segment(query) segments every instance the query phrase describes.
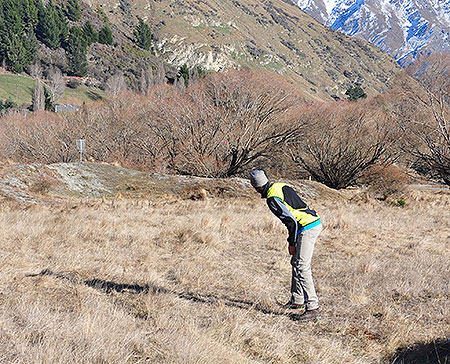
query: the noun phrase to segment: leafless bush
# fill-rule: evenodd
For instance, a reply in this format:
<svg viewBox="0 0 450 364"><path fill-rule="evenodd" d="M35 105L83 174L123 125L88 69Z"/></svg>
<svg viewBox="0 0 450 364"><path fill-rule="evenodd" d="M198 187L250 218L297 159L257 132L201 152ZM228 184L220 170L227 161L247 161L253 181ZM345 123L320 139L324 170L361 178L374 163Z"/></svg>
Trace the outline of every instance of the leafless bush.
<svg viewBox="0 0 450 364"><path fill-rule="evenodd" d="M56 114L42 111L43 112L36 112L31 116L16 114L12 114L2 119L0 126L0 154L3 158L21 162L40 162L45 163L64 162L73 161L76 155L75 140L78 134L76 125L67 123Z"/></svg>
<svg viewBox="0 0 450 364"><path fill-rule="evenodd" d="M53 102L57 102L63 95L65 90L65 82L64 78L60 69L56 67L52 67L49 71L47 76L48 82L47 80L47 84L51 93L52 98Z"/></svg>
<svg viewBox="0 0 450 364"><path fill-rule="evenodd" d="M75 89L79 87L82 83L83 82L79 79L74 77L70 77L67 82L67 86L72 89Z"/></svg>
<svg viewBox="0 0 450 364"><path fill-rule="evenodd" d="M277 148L293 136L298 126L292 122L295 108L301 98L293 93L290 87L272 74L258 73L245 70L211 75L193 85L182 95L167 99L159 106L158 117L160 121L158 125L159 135L167 150L171 165L179 173L224 177L238 174L251 163L261 157L273 156Z"/></svg>
<svg viewBox="0 0 450 364"><path fill-rule="evenodd" d="M414 159L415 165L419 165L432 176L442 179L446 184L450 185L450 55L437 55L426 59L421 63L416 64L407 71L418 79L423 88L402 81L401 87L395 90L395 98L396 102L394 111L404 133L404 140L403 149L409 153Z"/></svg>
<svg viewBox="0 0 450 364"><path fill-rule="evenodd" d="M122 92L117 96L105 101L93 103L85 106L78 113L66 113L62 117L68 125L76 125L79 132L78 138L84 138L87 142L87 156L97 161L113 162L118 161L122 165L142 169L155 169L155 163L163 164L162 147L158 140L156 131L152 124L151 107L152 103L145 97L127 92Z"/></svg>
<svg viewBox="0 0 450 364"><path fill-rule="evenodd" d="M389 160L393 156L387 151L394 139L394 131L390 126L390 120L387 114L378 109L376 105L366 102L352 103L347 102L313 105L303 111L301 118L306 125L302 130L303 134L297 134L297 138L289 143L288 152L292 159L299 167L304 169L316 180L323 183L332 188L344 188L355 183L360 176L370 167L381 160Z"/></svg>
<svg viewBox="0 0 450 364"><path fill-rule="evenodd" d="M56 182L55 180L47 176L43 175L39 177L39 179L35 181L29 186L29 190L32 192L41 194L45 194L49 192L52 187Z"/></svg>
<svg viewBox="0 0 450 364"><path fill-rule="evenodd" d="M407 175L399 168L392 164L386 166L378 164L369 168L363 175L360 182L367 186L369 194L378 199L385 200L394 195L400 195L405 194L408 180Z"/></svg>
<svg viewBox="0 0 450 364"><path fill-rule="evenodd" d="M127 85L123 73L119 71L118 70L115 74L108 78L105 85L105 90L115 96L117 96L118 95L120 91L127 90Z"/></svg>

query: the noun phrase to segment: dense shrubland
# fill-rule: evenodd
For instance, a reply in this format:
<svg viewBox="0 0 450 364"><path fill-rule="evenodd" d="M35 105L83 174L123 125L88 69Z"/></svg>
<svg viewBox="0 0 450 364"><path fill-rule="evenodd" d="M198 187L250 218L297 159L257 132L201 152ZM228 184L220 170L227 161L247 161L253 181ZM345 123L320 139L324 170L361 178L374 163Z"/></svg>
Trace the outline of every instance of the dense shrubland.
<svg viewBox="0 0 450 364"><path fill-rule="evenodd" d="M309 176L333 188L343 188L356 183L369 173L373 181L375 170L383 178L382 166L390 165L402 151L402 160L412 165L422 162L436 176L448 183L448 99L440 97L436 102L432 89L425 89L422 96L405 86L394 94L367 100L312 103L303 99L300 90L280 76L247 70L242 70L208 75L185 88L162 85L152 87L146 96L123 92L107 100L84 105L79 112L60 114L41 112L29 116L10 114L3 118L0 127L0 154L2 158L20 162L38 162L47 163L77 160L76 138L86 138L88 159L96 161L118 162L125 166L152 171L213 177L225 177L239 175L256 165L270 169L272 174L288 177ZM285 165L293 167L286 172Z"/></svg>

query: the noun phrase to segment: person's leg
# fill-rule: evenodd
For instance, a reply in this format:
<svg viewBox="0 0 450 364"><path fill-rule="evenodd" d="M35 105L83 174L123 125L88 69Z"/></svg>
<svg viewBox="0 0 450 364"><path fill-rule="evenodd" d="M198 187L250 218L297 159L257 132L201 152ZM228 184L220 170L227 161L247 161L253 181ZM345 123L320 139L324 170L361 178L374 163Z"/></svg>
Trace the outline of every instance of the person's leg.
<svg viewBox="0 0 450 364"><path fill-rule="evenodd" d="M318 308L319 304L313 281L311 269L311 261L314 249L315 242L322 230L322 224L300 233L297 240L296 253L291 259L292 271L291 294L291 300L298 304L305 303L305 310L313 310Z"/></svg>
<svg viewBox="0 0 450 364"><path fill-rule="evenodd" d="M291 295L290 302L295 304L298 305L303 305L304 303L304 294L302 286L299 279L297 271L298 271L297 266L298 259L297 255L298 251L298 247L296 250L296 254L292 256L290 261L291 263L292 268L291 289ZM300 235L299 238L300 240Z"/></svg>

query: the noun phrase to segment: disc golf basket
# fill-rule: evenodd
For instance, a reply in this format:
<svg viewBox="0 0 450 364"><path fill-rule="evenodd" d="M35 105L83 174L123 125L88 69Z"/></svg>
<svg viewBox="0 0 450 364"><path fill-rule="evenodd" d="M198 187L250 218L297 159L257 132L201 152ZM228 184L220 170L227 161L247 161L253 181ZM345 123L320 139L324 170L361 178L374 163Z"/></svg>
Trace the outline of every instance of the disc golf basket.
<svg viewBox="0 0 450 364"><path fill-rule="evenodd" d="M86 148L86 140L84 139L80 139L76 140L77 149L80 154L80 163L84 162L83 161L83 153L85 152Z"/></svg>

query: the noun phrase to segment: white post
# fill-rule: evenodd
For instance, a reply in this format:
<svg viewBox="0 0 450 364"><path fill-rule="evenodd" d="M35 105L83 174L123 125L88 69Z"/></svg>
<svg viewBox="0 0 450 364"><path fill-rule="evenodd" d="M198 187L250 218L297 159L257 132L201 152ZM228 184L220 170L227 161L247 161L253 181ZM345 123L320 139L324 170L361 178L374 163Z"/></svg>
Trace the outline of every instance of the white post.
<svg viewBox="0 0 450 364"><path fill-rule="evenodd" d="M86 144L86 140L84 139L78 139L77 141L76 139L77 148L80 154L80 161L78 162L82 163L83 161L83 153L85 150Z"/></svg>

